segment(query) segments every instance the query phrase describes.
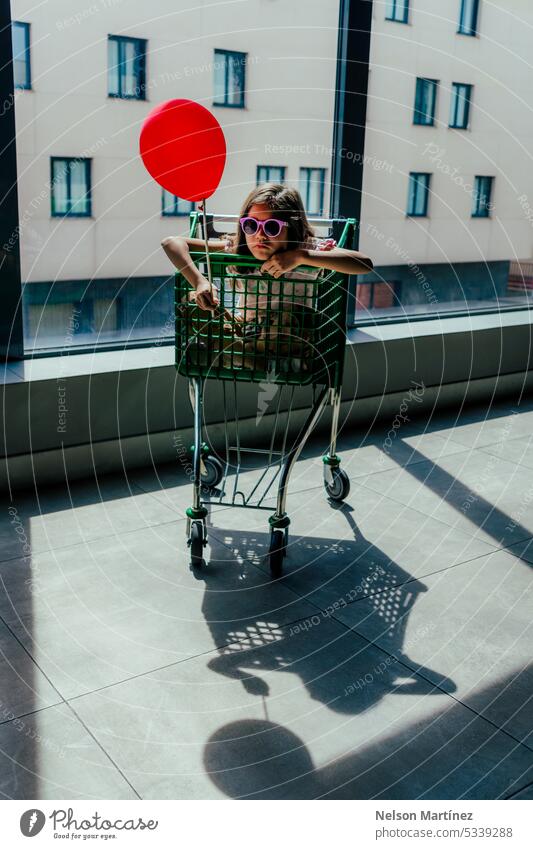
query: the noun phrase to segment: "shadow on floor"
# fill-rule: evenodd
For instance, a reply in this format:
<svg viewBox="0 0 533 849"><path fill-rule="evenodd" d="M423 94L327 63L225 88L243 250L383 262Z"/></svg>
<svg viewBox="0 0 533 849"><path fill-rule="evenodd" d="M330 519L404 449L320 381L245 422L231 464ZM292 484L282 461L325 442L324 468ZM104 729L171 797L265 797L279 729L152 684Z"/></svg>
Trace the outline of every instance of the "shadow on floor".
<svg viewBox="0 0 533 849"><path fill-rule="evenodd" d="M367 744L356 744L357 735L345 725L346 750L355 750L320 767L316 766L308 748L300 737L292 730L270 720L250 719L229 723L216 731L207 742L204 751L204 766L211 780L230 799L489 799L510 798L533 781L533 760L530 751L502 735L498 743L492 738L499 733L486 722L480 729L481 720L460 703L453 702L447 710L397 731L395 725L390 726L389 734L381 733ZM508 683L502 679L483 692L483 700L495 699Z"/></svg>

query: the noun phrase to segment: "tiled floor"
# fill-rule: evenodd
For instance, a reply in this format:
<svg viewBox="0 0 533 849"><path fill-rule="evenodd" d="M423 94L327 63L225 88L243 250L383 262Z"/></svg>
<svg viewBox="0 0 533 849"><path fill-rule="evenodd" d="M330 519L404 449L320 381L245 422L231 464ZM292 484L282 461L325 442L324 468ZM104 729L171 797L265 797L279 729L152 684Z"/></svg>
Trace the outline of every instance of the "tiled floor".
<svg viewBox="0 0 533 849"><path fill-rule="evenodd" d="M204 569L190 569L183 514L190 501L190 484L182 467L134 472L126 480L113 477L17 496L0 513L0 792L4 798L382 798L403 799L533 798L533 589L533 402L529 400L408 423L386 443L389 428L341 435L338 449L353 486L345 505L335 507L326 500L321 483L323 440L311 441L295 469L289 499L291 541L283 579L271 581L265 555L269 541L267 512L215 506L209 516L210 542Z"/></svg>

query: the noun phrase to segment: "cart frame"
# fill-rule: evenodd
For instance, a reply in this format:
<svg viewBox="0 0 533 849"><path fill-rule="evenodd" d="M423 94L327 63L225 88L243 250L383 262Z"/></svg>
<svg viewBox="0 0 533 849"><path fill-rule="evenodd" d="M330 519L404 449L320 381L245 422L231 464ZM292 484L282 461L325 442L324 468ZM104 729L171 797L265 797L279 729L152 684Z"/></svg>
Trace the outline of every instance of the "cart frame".
<svg viewBox="0 0 533 849"><path fill-rule="evenodd" d="M194 416L193 471L193 504L187 510L187 534L193 568L203 565L203 550L207 543L207 506L202 500L202 492L216 493L216 487L223 481L218 503L272 510L261 504L279 474L275 512L269 517L270 537L269 558L272 577L279 578L287 551L290 519L286 511L288 485L293 467L329 401L332 410L329 450L323 458L324 485L330 500L343 501L349 493L349 478L340 467L340 458L336 452L345 348L348 275L330 271L318 273L313 267L315 278L303 281L306 304L312 300L312 311L305 308L301 294L293 297L302 279L276 278L260 273L261 260L234 254L198 251L191 251L192 260L220 283L221 309L208 315L189 300L190 286L180 272L176 272L175 300L176 320L176 369L189 380L189 395ZM237 387L242 382L262 383L266 381L281 385L270 449L245 448L240 444ZM202 437L204 386L206 379L223 380L226 463L211 454ZM257 503L251 503L237 487L242 452L252 452L269 455L266 471L272 466L272 457L279 454L278 471ZM236 315L242 300L245 311L253 293L255 304L260 291L264 292L266 325L249 340L240 336L239 324L223 307L229 298L232 316ZM311 410L292 445L285 454L294 394L298 386L310 386L314 392ZM355 243L356 219L310 219L311 224L329 226L340 247L350 247ZM292 392L281 452L274 451L283 387ZM229 445L226 385L233 384L236 446ZM302 327L307 324L299 339L282 327L282 318L302 313ZM232 498L224 501L230 454L235 451L237 455L236 475ZM190 215L190 237L196 237L200 219L196 211ZM237 222L237 216L215 215L211 219ZM242 282L244 276L238 304L235 295L235 280ZM298 272L307 270L299 265Z"/></svg>

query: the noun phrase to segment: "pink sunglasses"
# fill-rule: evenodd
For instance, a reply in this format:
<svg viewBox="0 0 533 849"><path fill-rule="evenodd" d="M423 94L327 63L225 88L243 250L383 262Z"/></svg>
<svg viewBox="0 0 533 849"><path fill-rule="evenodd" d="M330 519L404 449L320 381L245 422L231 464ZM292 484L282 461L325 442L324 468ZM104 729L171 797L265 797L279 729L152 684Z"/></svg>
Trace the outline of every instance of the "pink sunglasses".
<svg viewBox="0 0 533 849"><path fill-rule="evenodd" d="M264 234L267 238L275 238L280 235L283 227L288 226L288 222L272 218L262 221L250 216L240 218L240 224L244 233L250 236L256 235L258 231L262 230Z"/></svg>

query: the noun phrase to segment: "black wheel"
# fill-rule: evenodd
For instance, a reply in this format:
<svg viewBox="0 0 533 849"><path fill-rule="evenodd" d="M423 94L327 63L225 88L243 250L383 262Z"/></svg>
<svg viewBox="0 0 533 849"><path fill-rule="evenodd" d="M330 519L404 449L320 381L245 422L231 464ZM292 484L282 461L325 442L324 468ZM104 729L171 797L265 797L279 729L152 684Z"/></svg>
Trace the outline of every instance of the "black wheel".
<svg viewBox="0 0 533 849"><path fill-rule="evenodd" d="M191 526L190 536L191 562L193 567L200 567L203 565L204 543L204 530L202 522L193 522Z"/></svg>
<svg viewBox="0 0 533 849"><path fill-rule="evenodd" d="M332 478L331 483L325 481L324 485L328 495L332 500L340 502L344 501L350 492L350 481L348 476L345 471L336 466L331 468Z"/></svg>
<svg viewBox="0 0 533 849"><path fill-rule="evenodd" d="M278 529L271 530L271 538L269 552L269 561L271 574L273 578L277 578L282 575L283 565L283 561L286 551L285 547L286 537L284 530Z"/></svg>
<svg viewBox="0 0 533 849"><path fill-rule="evenodd" d="M202 486L210 489L216 487L222 480L224 472L224 468L222 463L218 458L208 455L202 458L202 460L206 472L201 474L201 479Z"/></svg>

